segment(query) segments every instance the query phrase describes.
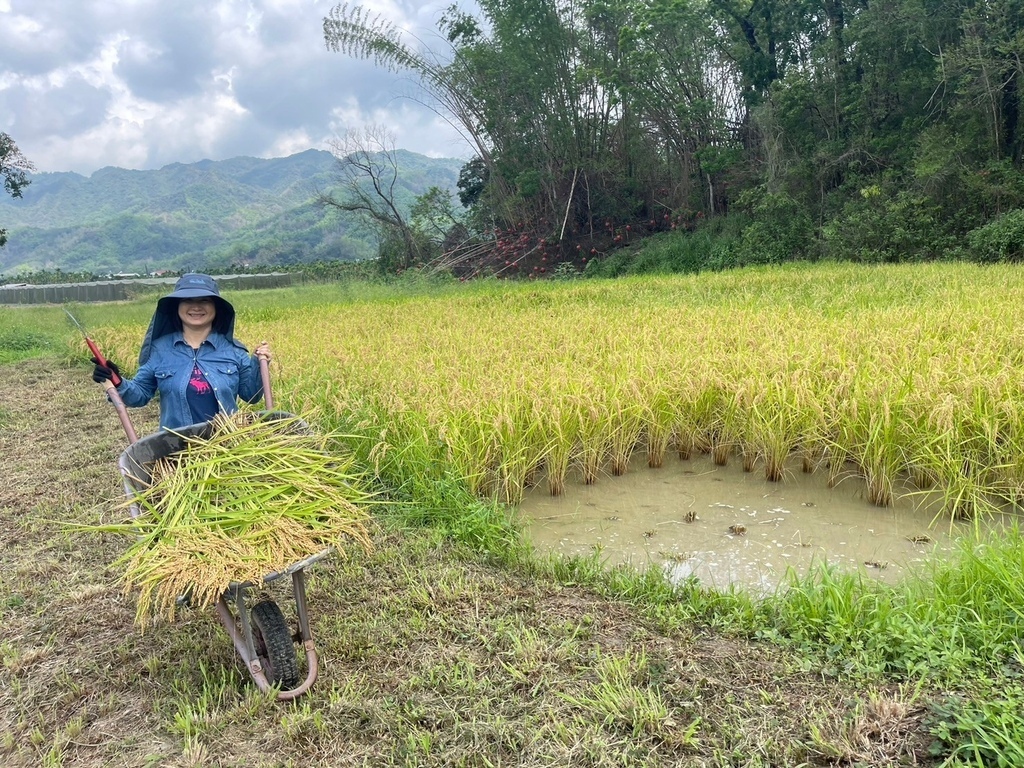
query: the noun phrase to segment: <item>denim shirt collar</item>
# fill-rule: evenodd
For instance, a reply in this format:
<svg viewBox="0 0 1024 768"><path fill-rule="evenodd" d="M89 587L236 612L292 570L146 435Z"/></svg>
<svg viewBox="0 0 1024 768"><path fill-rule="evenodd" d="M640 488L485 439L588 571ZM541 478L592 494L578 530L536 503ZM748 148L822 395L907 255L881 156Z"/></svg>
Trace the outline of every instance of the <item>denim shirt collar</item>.
<svg viewBox="0 0 1024 768"><path fill-rule="evenodd" d="M225 337L221 334L216 332L211 332L199 347L209 344L215 349L219 349L225 341ZM178 331L174 333L173 346L181 345L189 346L184 337L183 332Z"/></svg>

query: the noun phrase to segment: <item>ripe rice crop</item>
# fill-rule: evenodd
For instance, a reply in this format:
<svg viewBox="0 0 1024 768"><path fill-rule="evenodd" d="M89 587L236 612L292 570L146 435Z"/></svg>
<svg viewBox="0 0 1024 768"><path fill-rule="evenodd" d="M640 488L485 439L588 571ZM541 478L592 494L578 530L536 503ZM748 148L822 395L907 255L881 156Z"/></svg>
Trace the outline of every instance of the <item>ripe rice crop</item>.
<svg viewBox="0 0 1024 768"><path fill-rule="evenodd" d="M339 547L345 540L369 549L367 505L373 500L351 457L328 449L328 439L298 428L297 419L261 420L241 414L215 419L213 432L207 437L187 437L185 449L151 465L147 484L123 506L136 505L141 514L127 522L100 528L136 536L136 540L119 560L126 592L138 591L137 620L140 625L155 616L173 618L178 596L187 594L192 605L199 608L210 606L232 582L260 583L264 575L280 571L326 548Z"/></svg>
<svg viewBox="0 0 1024 768"><path fill-rule="evenodd" d="M968 514L1019 500L1024 490L1024 323L1016 309L1024 305L1020 267L945 264L894 266L802 265L689 276L539 284L482 283L428 295L332 302L319 291L315 311L302 304L301 292L271 318L248 323L242 307L238 327L273 341L280 387L297 409L313 407L373 440L376 466L401 483L448 466L477 494L515 504L529 483L544 481L557 494L573 474L590 483L625 470L631 453L643 450L652 465L699 450L784 482L791 458L832 480L852 470L862 478L868 499L888 505L906 477L944 494L949 514Z"/></svg>

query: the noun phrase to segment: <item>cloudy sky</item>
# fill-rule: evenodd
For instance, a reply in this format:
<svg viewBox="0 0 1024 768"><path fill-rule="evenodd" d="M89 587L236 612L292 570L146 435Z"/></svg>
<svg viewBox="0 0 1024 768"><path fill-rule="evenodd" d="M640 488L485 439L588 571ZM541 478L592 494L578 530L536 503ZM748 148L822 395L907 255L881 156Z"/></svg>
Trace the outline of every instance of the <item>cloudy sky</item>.
<svg viewBox="0 0 1024 768"><path fill-rule="evenodd" d="M329 149L328 141L375 124L388 128L398 147L434 156L469 157L469 149L442 119L415 101L426 98L413 80L325 49L321 23L337 0L0 0L0 131L8 133L38 171L74 171L87 175L105 166L150 170L171 163L240 156L281 157L311 148ZM360 4L389 18L436 50L443 50L435 32L437 19L452 0L365 0Z"/></svg>

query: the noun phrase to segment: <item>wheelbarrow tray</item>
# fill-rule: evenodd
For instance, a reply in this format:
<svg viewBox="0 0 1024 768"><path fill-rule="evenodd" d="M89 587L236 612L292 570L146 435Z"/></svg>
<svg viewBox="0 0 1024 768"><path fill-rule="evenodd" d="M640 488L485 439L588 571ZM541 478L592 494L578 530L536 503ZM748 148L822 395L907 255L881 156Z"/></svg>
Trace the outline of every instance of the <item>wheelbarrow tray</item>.
<svg viewBox="0 0 1024 768"><path fill-rule="evenodd" d="M159 460L173 455L185 449L191 439L205 439L212 435L216 422L206 421L174 430L166 429L141 438L128 446L122 453L118 461L118 467L123 478L125 490L129 499L133 499L149 487L152 481L152 466ZM305 421L293 414L282 411L264 411L256 415L263 420L292 420L296 431L309 432L309 426ZM131 507L131 517L137 517L142 513L134 502Z"/></svg>
<svg viewBox="0 0 1024 768"><path fill-rule="evenodd" d="M271 603L273 608L261 610L262 623L254 635L250 614L245 605L245 592L256 585L251 582L231 582L218 599L216 606L217 614L256 683L264 691L272 690L275 684L268 679L264 665L283 667L290 664L287 647L292 641L277 605L268 599L252 609L254 613L261 606ZM129 501L134 499L151 485L153 464L185 449L190 439L210 437L215 427L214 422L208 421L173 430L165 430L140 438L125 449L117 461ZM277 697L282 700L294 699L311 687L318 673L318 662L308 620L304 569L330 554L333 548L328 547L281 570L264 575L260 584L267 584L290 575L299 626L298 639L304 647L307 660L307 677L300 684L278 692ZM292 420L296 430L309 431L308 423L293 414L282 411L265 411L258 414L259 418L269 420ZM143 513L134 502L130 506L130 514L134 519Z"/></svg>

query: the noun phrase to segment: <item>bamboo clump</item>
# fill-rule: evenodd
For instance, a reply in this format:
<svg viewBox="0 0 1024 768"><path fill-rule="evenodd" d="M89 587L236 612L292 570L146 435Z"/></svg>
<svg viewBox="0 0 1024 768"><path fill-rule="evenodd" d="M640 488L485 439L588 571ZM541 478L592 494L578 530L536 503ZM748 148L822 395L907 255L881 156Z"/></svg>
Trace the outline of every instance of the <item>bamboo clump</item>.
<svg viewBox="0 0 1024 768"><path fill-rule="evenodd" d="M128 522L104 528L134 533L138 538L117 563L122 567L125 592L138 591L136 622L142 624L156 617L173 618L178 596L187 594L193 607L209 607L232 582L260 582L265 575L281 570L328 547L337 547L345 541L370 549L368 505L374 500L352 458L328 450L328 439L299 428L298 419L260 420L235 416L217 418L209 438L189 438L184 450L151 466L151 482L124 505L136 504L141 514Z"/></svg>

